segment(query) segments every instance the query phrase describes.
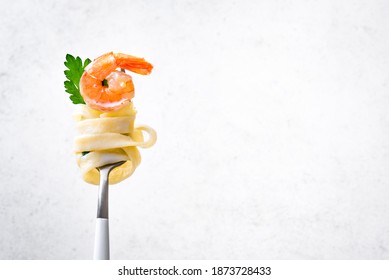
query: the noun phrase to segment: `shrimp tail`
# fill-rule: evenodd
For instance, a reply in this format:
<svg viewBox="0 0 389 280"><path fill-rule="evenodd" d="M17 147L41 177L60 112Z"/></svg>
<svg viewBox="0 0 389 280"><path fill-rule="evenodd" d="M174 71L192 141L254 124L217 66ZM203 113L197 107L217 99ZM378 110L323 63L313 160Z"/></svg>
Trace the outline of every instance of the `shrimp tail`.
<svg viewBox="0 0 389 280"><path fill-rule="evenodd" d="M129 55L120 53L114 53L117 65L120 67L138 74L145 75L146 75L150 74L153 68L153 65L148 62L143 58L139 58L134 56Z"/></svg>

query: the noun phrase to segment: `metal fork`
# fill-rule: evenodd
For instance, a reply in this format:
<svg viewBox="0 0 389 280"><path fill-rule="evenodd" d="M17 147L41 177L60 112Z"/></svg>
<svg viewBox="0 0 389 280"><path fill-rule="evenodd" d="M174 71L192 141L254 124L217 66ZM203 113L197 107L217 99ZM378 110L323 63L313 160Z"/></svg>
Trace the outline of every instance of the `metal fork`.
<svg viewBox="0 0 389 280"><path fill-rule="evenodd" d="M124 161L114 163L110 164L97 168L100 174L100 182L98 196L98 203L97 212L96 227L94 249L94 260L110 260L109 235L108 208L109 176L110 172L115 168L126 162Z"/></svg>
<svg viewBox="0 0 389 280"><path fill-rule="evenodd" d="M126 162L124 161L118 162L102 166L97 168L100 174L100 183L99 187L98 200L97 215L95 236L94 251L94 260L110 260L109 234L108 209L108 202L109 180L109 175L112 170ZM125 73L125 69L121 68L120 70Z"/></svg>

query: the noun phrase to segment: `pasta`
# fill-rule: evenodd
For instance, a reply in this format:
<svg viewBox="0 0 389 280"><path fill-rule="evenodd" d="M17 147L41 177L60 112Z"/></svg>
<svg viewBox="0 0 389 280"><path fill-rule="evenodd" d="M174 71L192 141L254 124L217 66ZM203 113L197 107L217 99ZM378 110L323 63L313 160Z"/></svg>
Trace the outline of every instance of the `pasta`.
<svg viewBox="0 0 389 280"><path fill-rule="evenodd" d="M141 161L141 157L139 152L138 147L147 148L151 147L156 141L156 132L151 127L144 125L134 126L136 111L132 102L128 102L128 104L116 111L104 112L93 109L86 105L78 104L74 117L78 134L75 139L74 145L74 149L77 159L77 163L81 171L84 180L89 183L99 185L99 173L97 168L102 166L120 161L127 161L122 165L117 167L110 173L109 180L109 184L115 184L131 176ZM147 139L144 138L144 134L148 135Z"/></svg>

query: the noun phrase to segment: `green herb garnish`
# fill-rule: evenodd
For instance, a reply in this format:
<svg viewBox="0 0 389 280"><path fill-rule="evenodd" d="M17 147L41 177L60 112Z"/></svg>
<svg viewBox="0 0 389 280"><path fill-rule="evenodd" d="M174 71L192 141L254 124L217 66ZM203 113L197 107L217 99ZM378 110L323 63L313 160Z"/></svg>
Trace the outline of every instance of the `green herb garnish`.
<svg viewBox="0 0 389 280"><path fill-rule="evenodd" d="M66 60L63 64L69 69L64 71L64 73L67 79L64 83L65 89L70 95L69 97L74 104L85 104L84 100L80 93L79 85L80 79L83 73L85 68L91 61L88 57L83 63L81 58L77 56L76 58L68 53L66 56Z"/></svg>
<svg viewBox="0 0 389 280"><path fill-rule="evenodd" d="M82 154L82 156L84 156L89 153L91 152L89 151L83 151Z"/></svg>

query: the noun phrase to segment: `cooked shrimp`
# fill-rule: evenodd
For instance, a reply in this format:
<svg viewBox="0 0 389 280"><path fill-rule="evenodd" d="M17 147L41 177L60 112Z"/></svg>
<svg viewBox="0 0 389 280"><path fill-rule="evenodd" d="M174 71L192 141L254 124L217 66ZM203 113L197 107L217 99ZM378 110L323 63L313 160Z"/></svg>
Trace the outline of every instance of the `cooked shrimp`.
<svg viewBox="0 0 389 280"><path fill-rule="evenodd" d="M116 110L128 103L134 96L134 87L131 76L115 69L122 68L139 74L146 75L152 71L153 66L142 58L135 57L130 55L110 52L97 58L87 66L80 80L80 91L83 98L87 105L94 109L106 112Z"/></svg>

